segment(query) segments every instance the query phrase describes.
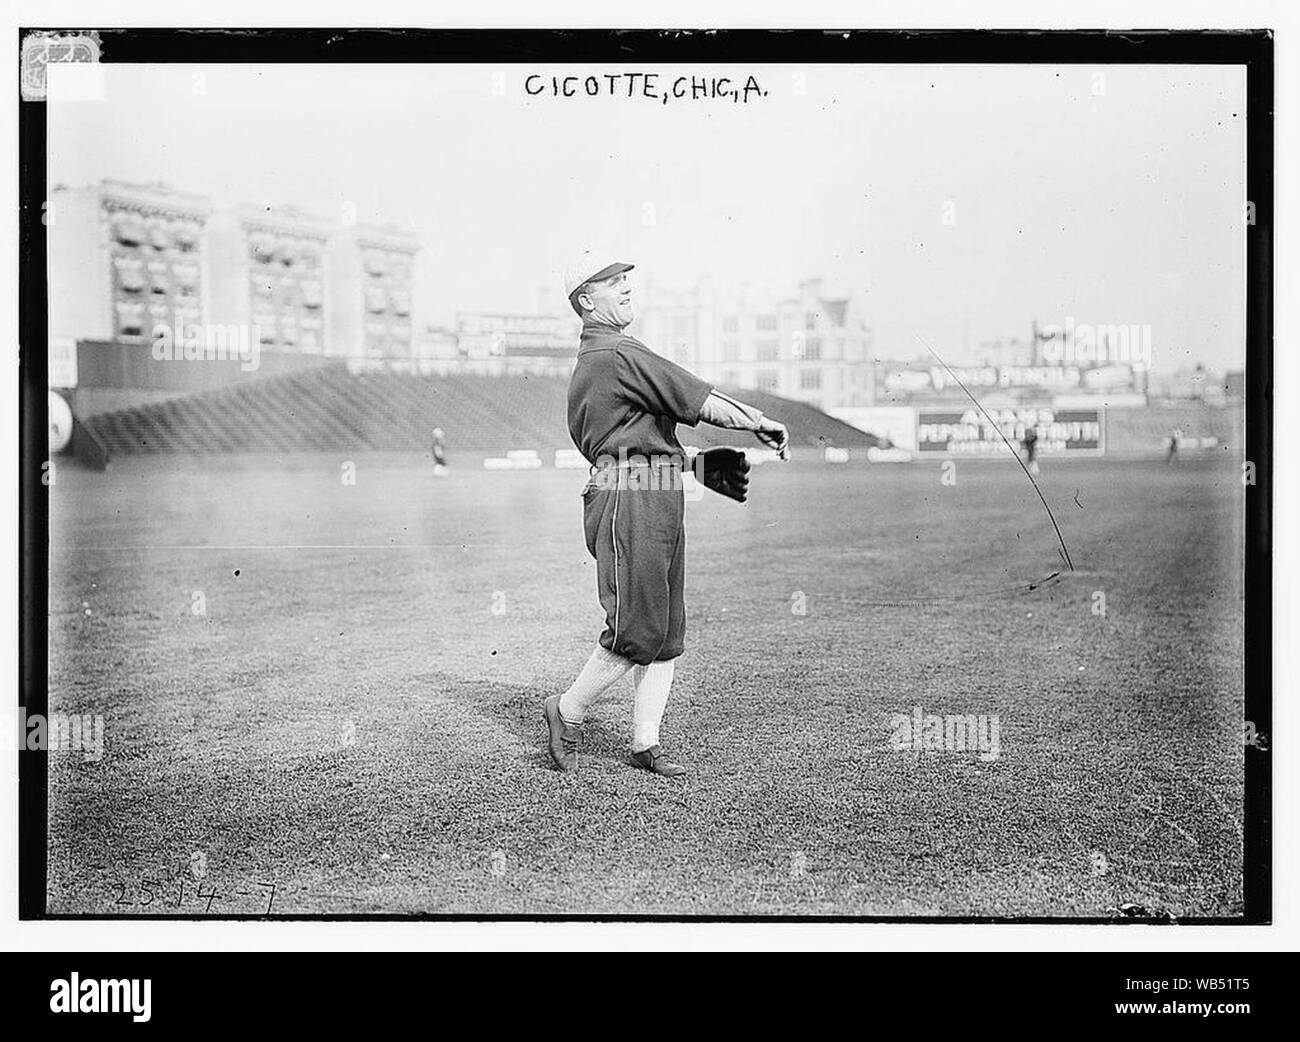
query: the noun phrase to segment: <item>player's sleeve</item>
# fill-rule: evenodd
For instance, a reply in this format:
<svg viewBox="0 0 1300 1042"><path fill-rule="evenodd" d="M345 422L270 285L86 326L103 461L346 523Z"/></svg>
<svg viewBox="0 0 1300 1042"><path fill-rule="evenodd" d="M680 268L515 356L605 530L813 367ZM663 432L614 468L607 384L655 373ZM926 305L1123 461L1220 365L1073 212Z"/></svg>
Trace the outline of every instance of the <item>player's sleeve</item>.
<svg viewBox="0 0 1300 1042"><path fill-rule="evenodd" d="M646 412L671 418L675 422L691 426L699 424L703 406L713 387L684 368L630 340L620 342L615 352L617 377L621 396Z"/></svg>

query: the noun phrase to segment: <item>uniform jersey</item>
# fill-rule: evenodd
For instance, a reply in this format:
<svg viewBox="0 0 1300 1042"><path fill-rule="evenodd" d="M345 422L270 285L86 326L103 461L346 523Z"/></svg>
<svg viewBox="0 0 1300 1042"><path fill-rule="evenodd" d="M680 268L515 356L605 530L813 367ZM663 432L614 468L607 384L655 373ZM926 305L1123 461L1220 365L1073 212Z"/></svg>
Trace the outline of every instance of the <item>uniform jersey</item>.
<svg viewBox="0 0 1300 1042"><path fill-rule="evenodd" d="M577 359L568 390L567 418L570 435L583 456L593 464L602 456L618 458L621 450L628 456L681 455L683 450L676 436L676 424L697 425L703 405L713 387L612 325L589 323L584 325Z"/></svg>
<svg viewBox="0 0 1300 1042"><path fill-rule="evenodd" d="M640 665L677 658L685 648L686 614L683 594L685 559L684 498L680 482L640 481L650 470L679 475L682 448L676 436L676 424L696 425L711 386L613 326L589 323L585 325L568 395L568 426L574 443L590 463L624 456L629 464L612 469L613 481L591 480L583 492L584 531L588 550L596 561L598 596L606 617L600 645ZM673 458L666 467L650 462L654 456Z"/></svg>

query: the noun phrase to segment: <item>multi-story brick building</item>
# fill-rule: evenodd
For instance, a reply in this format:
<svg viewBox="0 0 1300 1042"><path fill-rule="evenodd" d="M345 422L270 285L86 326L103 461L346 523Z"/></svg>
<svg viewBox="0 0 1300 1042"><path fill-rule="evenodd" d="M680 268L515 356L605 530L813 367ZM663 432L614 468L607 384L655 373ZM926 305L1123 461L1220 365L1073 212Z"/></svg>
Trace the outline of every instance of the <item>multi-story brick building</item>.
<svg viewBox="0 0 1300 1042"><path fill-rule="evenodd" d="M649 345L716 384L743 389L758 389L802 401L823 409L869 405L875 400L871 360L872 335L859 306L852 298L826 296L821 279L802 282L795 296L783 297L749 288L725 297L714 293L707 283L687 293L669 294L648 285L638 327Z"/></svg>
<svg viewBox="0 0 1300 1042"><path fill-rule="evenodd" d="M716 357L716 304L712 281L706 280L686 290L672 290L649 281L637 302L637 318L629 331L661 354L701 375L709 371Z"/></svg>
<svg viewBox="0 0 1300 1042"><path fill-rule="evenodd" d="M419 246L417 235L396 226L357 225L337 231L330 243L328 257L330 291L331 353L367 358L411 358L417 355L412 302L414 262Z"/></svg>
<svg viewBox="0 0 1300 1042"><path fill-rule="evenodd" d="M207 313L209 322L256 326L263 349L320 355L329 349L325 250L334 226L322 218L290 206L278 207L242 205L215 213L209 223L207 255L211 274Z"/></svg>
<svg viewBox="0 0 1300 1042"><path fill-rule="evenodd" d="M56 187L47 206L50 337L100 340L147 340L157 325L173 328L202 321L209 275L203 237L213 209L207 197L176 191L162 184L140 185L108 180L82 188Z"/></svg>
<svg viewBox="0 0 1300 1042"><path fill-rule="evenodd" d="M436 371L504 375L567 376L573 369L580 332L580 322L576 315L481 312L457 313L455 330L430 328L425 331L417 355L424 367Z"/></svg>
<svg viewBox="0 0 1300 1042"><path fill-rule="evenodd" d="M261 349L284 353L410 358L414 355L413 260L420 244L414 234L393 227L368 225L344 226L292 206L216 205L207 197L177 191L161 184L139 185L109 180L83 188L56 187L47 208L51 341L150 341L157 326L166 325L176 334L195 324L256 331Z"/></svg>

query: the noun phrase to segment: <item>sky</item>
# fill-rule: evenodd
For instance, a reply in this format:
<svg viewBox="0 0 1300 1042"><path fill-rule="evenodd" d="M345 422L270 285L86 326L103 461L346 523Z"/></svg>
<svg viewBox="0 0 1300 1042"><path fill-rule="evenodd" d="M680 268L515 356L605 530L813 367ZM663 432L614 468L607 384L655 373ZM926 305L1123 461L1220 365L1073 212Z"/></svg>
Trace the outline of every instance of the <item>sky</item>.
<svg viewBox="0 0 1300 1042"><path fill-rule="evenodd" d="M706 276L723 289L749 282L784 297L805 278L822 276L829 290L860 295L880 358L914 358L922 335L953 361L970 361L979 341L1029 334L1030 324L1150 325L1153 368L1170 371L1198 361L1218 370L1244 365L1244 71L1237 66L949 65L111 65L101 66L99 96L76 101L60 83L68 68L50 68L49 181L78 186L104 178L165 183L224 201L293 204L336 219L352 206L361 220L410 226L421 236L415 291L417 320L449 325L458 310L533 311L541 288L558 293L559 269L578 248L597 245L638 266L634 276L681 289ZM758 85L742 99L672 97L682 76ZM551 77L598 77L599 95L552 96ZM627 72L655 74L653 98L639 79L628 98Z"/></svg>

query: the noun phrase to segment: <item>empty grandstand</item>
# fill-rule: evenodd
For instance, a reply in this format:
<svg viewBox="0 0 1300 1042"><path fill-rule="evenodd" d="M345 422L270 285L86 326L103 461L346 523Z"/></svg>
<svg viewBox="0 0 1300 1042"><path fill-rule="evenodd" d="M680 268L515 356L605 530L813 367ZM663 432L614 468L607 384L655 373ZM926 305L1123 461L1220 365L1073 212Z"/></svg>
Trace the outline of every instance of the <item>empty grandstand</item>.
<svg viewBox="0 0 1300 1042"><path fill-rule="evenodd" d="M489 452L527 446L547 450L570 445L565 419L567 380L553 377L463 375L421 376L385 371L353 373L343 364L329 364L285 375L266 377L219 389L87 417L81 421L112 455L147 453L279 453L301 451L408 451L425 447L433 426L442 426L457 451ZM861 447L877 444L877 439L803 404L753 390L736 393L788 425L795 445ZM702 427L682 435L683 441L706 445L737 441L738 434Z"/></svg>

